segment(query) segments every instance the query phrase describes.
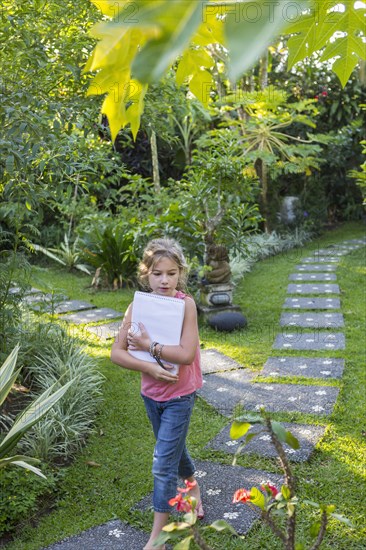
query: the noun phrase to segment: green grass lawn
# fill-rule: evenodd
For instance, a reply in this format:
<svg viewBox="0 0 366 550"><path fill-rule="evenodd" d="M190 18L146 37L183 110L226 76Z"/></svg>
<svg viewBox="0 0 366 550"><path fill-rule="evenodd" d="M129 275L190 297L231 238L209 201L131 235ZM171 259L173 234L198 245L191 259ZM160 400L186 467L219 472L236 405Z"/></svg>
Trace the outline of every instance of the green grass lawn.
<svg viewBox="0 0 366 550"><path fill-rule="evenodd" d="M139 374L115 366L109 359L110 343L101 343L78 327L72 327L73 332L87 347L88 352L99 359L100 369L105 377L104 402L100 408L95 431L90 435L87 445L74 463L66 469L57 502L52 512L41 517L36 528L24 524L21 531L7 547L11 550L37 550L61 539L117 517L147 531L151 524L151 516L132 511L132 507L152 489L151 458L154 441L139 393ZM364 515L366 501L365 486L366 427L365 420L365 248L344 256L336 273L341 290L342 312L345 318L346 350L331 355L347 359L342 381L311 380L298 378L275 379L280 383L330 384L341 388L333 414L327 417L298 414L274 414L278 420L324 424L328 428L309 461L295 466L299 497L319 502L336 504L337 512L348 517L354 523L354 529L331 520L323 549L347 550L365 548L366 533ZM366 225L353 223L345 225L324 235L301 250L292 251L257 263L236 288L234 299L248 319L248 327L244 330L228 334L218 333L205 327L200 330L202 346L219 350L255 372L259 372L270 355L280 355L271 348L275 335L280 332L279 321L288 283L288 276L300 260L314 250L349 239L363 236L366 232ZM33 268L32 284L39 288L64 292L68 297L88 300L99 306L112 307L123 312L132 298L133 290L94 293L88 287L91 278L80 274L70 274L55 268ZM228 421L199 398L193 414L189 438L189 446L194 457L230 464L233 457L204 447ZM244 539L210 533L209 542L213 548L235 550L240 548L275 549L280 547L267 528L257 523ZM245 455L237 461L242 466L280 472L277 460ZM299 509L299 527L302 536L306 538L312 509ZM314 356L314 352L292 352L292 354ZM101 466L95 467L88 465L91 460ZM238 489L242 483L238 477Z"/></svg>

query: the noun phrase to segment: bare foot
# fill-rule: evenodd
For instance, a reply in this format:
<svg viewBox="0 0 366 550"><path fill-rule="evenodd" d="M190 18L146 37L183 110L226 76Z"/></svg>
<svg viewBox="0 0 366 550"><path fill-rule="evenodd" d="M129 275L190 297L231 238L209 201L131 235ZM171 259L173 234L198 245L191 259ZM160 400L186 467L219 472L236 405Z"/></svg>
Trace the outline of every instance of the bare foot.
<svg viewBox="0 0 366 550"><path fill-rule="evenodd" d="M196 502L196 506L195 510L197 514L197 518L202 520L204 516L204 512L201 499L201 495L200 488L198 484L196 480L193 479L196 483L194 487L192 487L188 493L188 495L195 498ZM188 480L192 483L192 478Z"/></svg>

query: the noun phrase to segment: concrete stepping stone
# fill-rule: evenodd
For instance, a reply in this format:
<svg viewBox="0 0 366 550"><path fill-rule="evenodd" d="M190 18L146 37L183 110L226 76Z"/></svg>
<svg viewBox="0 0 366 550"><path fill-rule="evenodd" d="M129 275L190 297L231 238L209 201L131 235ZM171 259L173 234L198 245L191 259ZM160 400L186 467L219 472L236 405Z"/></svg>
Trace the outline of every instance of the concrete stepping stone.
<svg viewBox="0 0 366 550"><path fill-rule="evenodd" d="M67 297L61 294L41 293L27 295L23 298L22 303L26 305L31 309L35 311L49 312L54 311L55 313L57 305Z"/></svg>
<svg viewBox="0 0 366 550"><path fill-rule="evenodd" d="M62 319L75 324L83 324L101 321L114 318L120 317L124 316L122 312L118 312L110 308L98 308L91 310L86 310L82 312L78 312L61 316Z"/></svg>
<svg viewBox="0 0 366 550"><path fill-rule="evenodd" d="M307 273L291 274L289 275L289 279L295 281L334 281L338 280L336 274L332 273L324 273L321 272L317 273Z"/></svg>
<svg viewBox="0 0 366 550"><path fill-rule="evenodd" d="M288 326L308 328L340 328L344 327L344 319L342 313L284 313L281 315L280 324L282 326Z"/></svg>
<svg viewBox="0 0 366 550"><path fill-rule="evenodd" d="M287 293L290 294L340 294L339 285L335 284L324 284L320 283L318 284L289 284L287 288Z"/></svg>
<svg viewBox="0 0 366 550"><path fill-rule="evenodd" d="M259 489L263 481L269 481L278 487L282 485L283 479L280 475L261 470L250 469L239 466L231 466L213 462L195 460L196 471L195 476L200 485L205 513L204 524L210 524L219 519L225 519L240 534L246 534L260 516L257 510L245 504L232 504L234 492L241 487L249 490L254 486ZM144 511L152 508L152 494L149 494L136 505L135 509ZM180 486L183 487L183 481Z"/></svg>
<svg viewBox="0 0 366 550"><path fill-rule="evenodd" d="M318 441L323 437L325 430L324 426L288 423L282 423L285 429L293 434L299 440L300 448L296 450L286 444L282 444L289 460L295 462L304 462L309 459ZM254 454L266 457L277 457L278 455L274 446L271 441L269 433L263 429L263 426L257 425L253 425L247 433L248 435L253 433L260 434L255 437L241 449L240 454ZM240 444L245 441L245 437L234 440L230 438L230 432L231 424L229 424L206 446L210 448L232 454L235 454Z"/></svg>
<svg viewBox="0 0 366 550"><path fill-rule="evenodd" d="M145 545L150 537L148 533L137 529L119 520L113 520L104 524L86 530L77 535L63 539L59 542L44 548L43 550L107 550L141 550Z"/></svg>
<svg viewBox="0 0 366 550"><path fill-rule="evenodd" d="M333 309L340 309L340 298L318 298L304 297L302 298L286 298L284 303L283 308L288 309L322 309L326 310Z"/></svg>
<svg viewBox="0 0 366 550"><path fill-rule="evenodd" d="M81 311L83 310L96 308L96 306L88 302L80 300L67 300L58 304L55 308L55 313L60 314L77 311Z"/></svg>
<svg viewBox="0 0 366 550"><path fill-rule="evenodd" d="M351 239L343 242L350 243L354 243L364 245L366 244L366 238L363 238L359 239Z"/></svg>
<svg viewBox="0 0 366 550"><path fill-rule="evenodd" d="M236 405L241 404L245 410L259 411L262 406L269 412L299 412L311 414L330 414L336 401L340 388L325 386L313 386L291 384L263 383L249 383L239 370L222 373L216 373L205 376L203 386L198 393L204 400L225 416L231 417Z"/></svg>
<svg viewBox="0 0 366 550"><path fill-rule="evenodd" d="M46 303L53 299L55 301L56 301L57 295L53 295L50 293L37 292L39 293L34 293L24 296L23 301L24 303L29 304L41 302L45 302Z"/></svg>
<svg viewBox="0 0 366 550"><path fill-rule="evenodd" d="M208 374L216 372L225 371L236 369L241 369L244 367L236 362L236 361L214 349L208 349L206 350L201 350L201 369L203 374ZM250 378L250 374L248 372L248 379Z"/></svg>
<svg viewBox="0 0 366 550"><path fill-rule="evenodd" d="M334 256L320 256L316 255L318 256L312 256L301 259L303 264L314 263L321 263L319 264L326 263L337 263L339 262L339 258Z"/></svg>
<svg viewBox="0 0 366 550"><path fill-rule="evenodd" d="M321 257L328 257L326 256L335 257L339 257L343 256L347 254L347 250L344 250L336 248L330 248L328 249L317 249L319 250L313 252L313 257L316 258L320 256Z"/></svg>
<svg viewBox="0 0 366 550"><path fill-rule="evenodd" d="M338 248L346 253L348 253L348 252L360 249L363 246L360 244L353 244L355 245L347 244L343 245L339 245Z"/></svg>
<svg viewBox="0 0 366 550"><path fill-rule="evenodd" d="M343 372L345 363L344 359L332 358L323 358L295 357L270 357L266 362L260 375L273 377L278 376L299 376L315 378L332 378L341 379Z"/></svg>
<svg viewBox="0 0 366 550"><path fill-rule="evenodd" d="M304 263L297 265L295 268L296 270L301 272L302 271L309 272L313 271L318 272L318 271L323 272L329 272L334 271L338 268L337 264L333 263L322 264L316 263L318 264L312 263Z"/></svg>
<svg viewBox="0 0 366 550"><path fill-rule="evenodd" d="M87 331L94 334L99 338L103 340L114 339L117 337L121 325L121 321L117 321L119 322L115 322L94 326L90 326L86 327Z"/></svg>
<svg viewBox="0 0 366 550"><path fill-rule="evenodd" d="M25 291L25 295L27 296L33 294L39 294L43 293L43 291L39 289L33 287ZM20 287L16 286L9 288L9 294L16 295L16 294L20 294L22 293L22 289Z"/></svg>
<svg viewBox="0 0 366 550"><path fill-rule="evenodd" d="M333 333L316 331L308 333L301 333L300 331L293 333L286 333L278 334L273 345L273 349L290 350L322 350L333 351L343 349L345 349L345 337L343 333Z"/></svg>

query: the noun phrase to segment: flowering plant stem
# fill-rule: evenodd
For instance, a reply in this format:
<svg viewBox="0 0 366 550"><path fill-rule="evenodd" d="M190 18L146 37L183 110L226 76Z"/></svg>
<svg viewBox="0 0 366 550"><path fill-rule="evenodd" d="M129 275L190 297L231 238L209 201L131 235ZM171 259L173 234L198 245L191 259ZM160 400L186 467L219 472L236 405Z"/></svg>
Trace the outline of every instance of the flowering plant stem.
<svg viewBox="0 0 366 550"><path fill-rule="evenodd" d="M279 460L285 476L285 483L289 489L291 498L295 497L295 479L285 452L283 446L273 430L272 424L269 416L267 414L264 418L266 428L270 434L271 440L278 454ZM294 510L293 514L288 517L287 522L287 533L285 537L282 537L283 533L279 531L277 527L269 517L269 512L264 515L268 515L268 519L264 518L267 523L275 534L283 540L285 546L285 550L292 550L295 546L295 536L296 514L296 510Z"/></svg>

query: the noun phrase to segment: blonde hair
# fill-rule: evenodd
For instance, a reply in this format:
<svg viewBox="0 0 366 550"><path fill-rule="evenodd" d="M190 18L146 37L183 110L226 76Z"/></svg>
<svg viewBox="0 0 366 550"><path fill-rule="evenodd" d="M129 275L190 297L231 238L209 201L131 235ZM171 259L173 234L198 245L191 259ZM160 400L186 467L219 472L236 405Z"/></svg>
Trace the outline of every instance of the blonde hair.
<svg viewBox="0 0 366 550"><path fill-rule="evenodd" d="M140 282L144 288L149 288L148 279L150 272L159 261L163 258L167 258L177 264L179 270L179 274L177 286L177 290L184 290L186 285L188 274L188 266L181 246L174 239L161 238L159 239L155 239L149 242L144 250L142 259L139 265L138 272L138 277Z"/></svg>

